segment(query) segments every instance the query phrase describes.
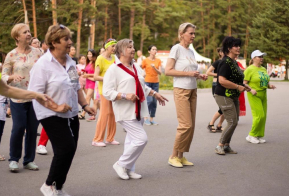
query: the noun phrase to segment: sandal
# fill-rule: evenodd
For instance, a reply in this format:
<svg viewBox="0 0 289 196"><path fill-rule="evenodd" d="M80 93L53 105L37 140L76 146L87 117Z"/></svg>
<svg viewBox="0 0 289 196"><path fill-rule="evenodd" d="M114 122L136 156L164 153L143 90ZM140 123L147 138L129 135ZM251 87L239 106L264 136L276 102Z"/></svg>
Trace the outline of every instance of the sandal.
<svg viewBox="0 0 289 196"><path fill-rule="evenodd" d="M215 129L214 125L210 125L210 124L209 122L207 129L208 127L208 130L212 133L216 133L216 129Z"/></svg>
<svg viewBox="0 0 289 196"><path fill-rule="evenodd" d="M6 114L6 118L11 118L12 115L10 114Z"/></svg>
<svg viewBox="0 0 289 196"><path fill-rule="evenodd" d="M95 116L92 116L88 119L86 119L87 122L96 121Z"/></svg>
<svg viewBox="0 0 289 196"><path fill-rule="evenodd" d="M217 126L216 132L222 132L223 130L222 126Z"/></svg>
<svg viewBox="0 0 289 196"><path fill-rule="evenodd" d="M86 118L84 116L80 115L78 116L79 120L84 120Z"/></svg>
<svg viewBox="0 0 289 196"><path fill-rule="evenodd" d="M5 155L0 155L0 161L5 161L6 160L4 156Z"/></svg>

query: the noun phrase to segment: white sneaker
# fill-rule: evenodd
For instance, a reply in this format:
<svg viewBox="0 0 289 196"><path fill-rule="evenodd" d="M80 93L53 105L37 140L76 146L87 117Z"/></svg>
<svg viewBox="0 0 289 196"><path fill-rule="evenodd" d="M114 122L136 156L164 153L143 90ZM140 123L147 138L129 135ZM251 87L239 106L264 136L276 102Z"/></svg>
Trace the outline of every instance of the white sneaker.
<svg viewBox="0 0 289 196"><path fill-rule="evenodd" d="M129 178L136 179L140 179L143 177L141 175L134 172L133 171L129 171L128 174Z"/></svg>
<svg viewBox="0 0 289 196"><path fill-rule="evenodd" d="M46 185L46 183L44 183L40 189L40 190L43 194L45 196L70 196L70 195L66 193L63 189L59 190L56 190L55 186L54 185L50 186Z"/></svg>
<svg viewBox="0 0 289 196"><path fill-rule="evenodd" d="M39 154L44 155L48 154L47 153L46 147L42 145L38 145L40 146L37 146L36 152Z"/></svg>
<svg viewBox="0 0 289 196"><path fill-rule="evenodd" d="M19 169L18 162L14 161L11 161L9 164L9 168L11 172L18 172Z"/></svg>
<svg viewBox="0 0 289 196"><path fill-rule="evenodd" d="M54 195L57 196L72 196L67 193L62 189L60 190L55 190L55 191Z"/></svg>
<svg viewBox="0 0 289 196"><path fill-rule="evenodd" d="M114 169L118 175L121 179L128 180L129 178L128 174L127 173L127 169L118 165L118 162L116 162L113 166Z"/></svg>
<svg viewBox="0 0 289 196"><path fill-rule="evenodd" d="M247 141L254 144L259 144L260 142L258 138L248 135L246 138Z"/></svg>
<svg viewBox="0 0 289 196"><path fill-rule="evenodd" d="M258 139L260 143L265 143L266 141L266 140L262 138L264 137L259 137Z"/></svg>
<svg viewBox="0 0 289 196"><path fill-rule="evenodd" d="M52 196L56 195L54 194L55 190L55 187L53 186L49 186L45 184L47 183L45 183L41 186L40 190L44 196Z"/></svg>

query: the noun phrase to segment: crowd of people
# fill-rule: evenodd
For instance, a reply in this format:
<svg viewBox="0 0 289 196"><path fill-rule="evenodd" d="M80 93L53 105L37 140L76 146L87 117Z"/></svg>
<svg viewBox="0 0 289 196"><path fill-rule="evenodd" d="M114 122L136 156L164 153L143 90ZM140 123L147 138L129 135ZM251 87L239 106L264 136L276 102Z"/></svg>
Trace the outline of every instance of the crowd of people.
<svg viewBox="0 0 289 196"><path fill-rule="evenodd" d="M15 41L17 47L8 53L3 65L0 83L0 142L4 128L8 101L9 99L13 123L10 140L9 167L10 172L19 172L19 161L22 155L23 135L25 144L23 162L24 169L35 170L40 169L34 161L36 152L40 154L47 154L46 144L50 140L54 154L47 179L40 189L44 196L57 195L68 195L63 188L78 145L80 124L79 120L96 121L97 110L99 110L92 146L101 147L121 144L115 139L116 123L120 124L126 132L123 153L113 166L116 173L121 179L139 179L143 176L136 172L136 162L146 145L148 140L143 125L159 125L155 120L157 106L157 102L163 106L169 100L159 93L159 77L162 73L161 59L156 58L157 45L149 45L148 50L149 55L146 59L140 51L136 51L138 58L135 62L135 50L133 40L128 39L116 40L110 37L98 52L92 49L88 50L86 55L75 57L76 51L72 42L70 29L61 24L49 26L44 41L40 42L37 38L31 36L30 30L28 25L21 23L15 25L11 31L11 36ZM184 157L184 152L189 152L194 133L196 120L197 92L197 80L207 80L209 76L213 76L212 93L219 108L207 126L211 133L222 132L215 152L220 155L231 154L238 154L231 147L231 140L239 120L239 116L246 114L244 91L246 90L252 113L253 119L252 128L247 137L247 141L255 144L267 142L264 138L267 108L267 89L277 88L269 82L270 78L262 65L263 57L267 54L257 50L252 52L250 65L246 69L237 63L236 59L240 53L241 40L230 36L225 38L222 43L222 47L218 48L219 58L208 70L206 74L201 74L198 70L198 65L194 53L188 46L194 42L196 26L190 23L184 23L179 26L178 35L179 43L172 47L169 55L164 74L173 77L174 99L177 115L178 126L172 152L168 159L168 164L178 168L195 165ZM39 123L43 126L38 144L36 149L37 131ZM220 119L216 129L214 125L218 118ZM224 119L228 124L223 128L222 126ZM4 161L5 157L0 154L0 161ZM107 136L105 140L104 136L107 129ZM89 107L91 100L93 107ZM90 116L87 120L86 113Z"/></svg>

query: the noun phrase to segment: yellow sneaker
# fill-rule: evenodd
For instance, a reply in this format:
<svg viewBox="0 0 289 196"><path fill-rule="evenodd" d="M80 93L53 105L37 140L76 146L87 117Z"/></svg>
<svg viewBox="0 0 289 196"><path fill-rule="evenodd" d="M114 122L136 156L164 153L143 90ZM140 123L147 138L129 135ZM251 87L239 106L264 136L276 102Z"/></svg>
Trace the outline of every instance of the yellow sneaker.
<svg viewBox="0 0 289 196"><path fill-rule="evenodd" d="M174 167L180 168L184 167L183 166L180 159L177 157L172 157L174 158L169 157L168 164L169 164Z"/></svg>
<svg viewBox="0 0 289 196"><path fill-rule="evenodd" d="M187 166L193 166L194 164L193 163L188 161L185 157L182 157L180 160L182 165Z"/></svg>

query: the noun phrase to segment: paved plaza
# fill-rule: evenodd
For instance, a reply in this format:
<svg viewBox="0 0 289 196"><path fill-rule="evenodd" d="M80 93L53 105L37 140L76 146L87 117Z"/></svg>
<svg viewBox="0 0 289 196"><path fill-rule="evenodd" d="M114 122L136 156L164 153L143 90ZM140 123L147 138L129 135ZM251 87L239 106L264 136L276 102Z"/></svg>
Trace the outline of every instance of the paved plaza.
<svg viewBox="0 0 289 196"><path fill-rule="evenodd" d="M156 121L161 125L155 126L145 126L148 135L149 141L144 151L138 160L136 166L136 171L143 175L143 180L122 180L118 178L112 167L122 153L124 140L126 134L118 123L115 139L121 142L120 146L92 147L91 142L95 132L96 122L81 121L80 137L77 151L64 188L69 193L73 196L179 196L183 195L190 196L285 196L289 196L289 82L274 82L277 88L276 90L268 90L268 113L266 129L266 144L252 144L247 142L245 138L250 130L252 119L249 103L246 96L247 115L240 118L239 124L232 139L231 146L234 150L238 151L238 155L230 154L223 156L215 154L214 149L218 143L220 133L209 133L207 126L212 116L218 108L211 94L211 89L204 89L198 90L198 100L196 125L194 137L189 153L184 153L187 159L195 163L195 167L173 168L167 164L173 146L177 122L172 91L160 91L171 101L164 107L158 106ZM36 155L35 161L39 167L40 171L30 171L22 169L22 165L19 173L10 173L8 169L8 160L0 162L0 196L38 196L42 195L39 189L46 179L53 154L51 144L47 143L48 155ZM9 159L9 142L12 123L12 119L7 119L0 149L0 153Z"/></svg>

